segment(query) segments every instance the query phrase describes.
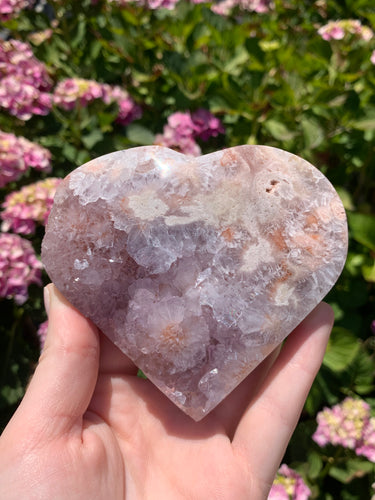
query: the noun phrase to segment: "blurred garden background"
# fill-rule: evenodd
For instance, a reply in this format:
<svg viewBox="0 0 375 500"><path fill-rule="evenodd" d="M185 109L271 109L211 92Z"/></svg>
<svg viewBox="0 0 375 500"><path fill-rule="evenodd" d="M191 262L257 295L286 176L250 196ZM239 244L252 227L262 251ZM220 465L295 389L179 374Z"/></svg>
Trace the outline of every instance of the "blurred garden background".
<svg viewBox="0 0 375 500"><path fill-rule="evenodd" d="M326 300L334 307L336 321L323 364L312 389L270 494L270 499L371 499L375 494L375 18L375 7L372 0L224 0L216 3L203 0L0 0L0 423L3 428L18 405L39 355L47 327L41 288L49 281L40 263L40 245L58 181L82 163L106 153L140 145L161 144L194 156L241 144L262 144L278 147L300 155L318 167L335 186L347 211L350 235L348 259L343 274Z"/></svg>

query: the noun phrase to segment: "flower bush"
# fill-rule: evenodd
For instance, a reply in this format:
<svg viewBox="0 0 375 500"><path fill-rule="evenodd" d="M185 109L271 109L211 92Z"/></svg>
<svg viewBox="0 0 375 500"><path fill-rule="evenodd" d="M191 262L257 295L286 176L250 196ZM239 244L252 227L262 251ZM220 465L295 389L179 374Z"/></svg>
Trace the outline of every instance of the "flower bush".
<svg viewBox="0 0 375 500"><path fill-rule="evenodd" d="M47 0L0 0L0 219L0 351L2 370L0 385L0 422L4 426L21 398L45 337L47 325L42 300L42 285L49 282L40 262L40 245L56 186L72 169L93 158L117 150L142 145L161 144L193 156L241 144L264 144L288 150L312 162L328 177L340 195L347 212L350 236L348 257L343 274L326 299L334 308L336 320L323 364L313 386L270 493L270 498L357 499L373 497L375 478L375 400L374 395L375 307L375 19L372 1L344 2L337 0L319 0L313 3L294 0Z"/></svg>

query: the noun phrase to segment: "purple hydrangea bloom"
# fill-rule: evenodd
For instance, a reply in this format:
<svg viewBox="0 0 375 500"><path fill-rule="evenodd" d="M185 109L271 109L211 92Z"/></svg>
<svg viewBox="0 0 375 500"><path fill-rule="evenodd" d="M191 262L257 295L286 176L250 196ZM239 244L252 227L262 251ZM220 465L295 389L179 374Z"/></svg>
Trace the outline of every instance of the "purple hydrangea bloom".
<svg viewBox="0 0 375 500"><path fill-rule="evenodd" d="M2 231L7 231L11 230L16 233L23 234L30 234L35 231L36 223L44 225L47 223L48 217L51 210L56 189L61 180L57 178L47 178L47 179L25 186L21 190L10 193L6 198L2 206L4 209L0 216L3 221L1 227Z"/></svg>
<svg viewBox="0 0 375 500"><path fill-rule="evenodd" d="M32 284L42 285L41 278L41 273L42 265L37 258L30 242L17 235L4 233L0 235L0 297L7 298L14 298L17 304L22 304L28 299L28 287Z"/></svg>
<svg viewBox="0 0 375 500"><path fill-rule="evenodd" d="M224 134L225 130L220 120L209 112L208 110L201 108L192 113L191 117L195 127L195 135L204 141L210 140L210 137L215 137L220 134Z"/></svg>

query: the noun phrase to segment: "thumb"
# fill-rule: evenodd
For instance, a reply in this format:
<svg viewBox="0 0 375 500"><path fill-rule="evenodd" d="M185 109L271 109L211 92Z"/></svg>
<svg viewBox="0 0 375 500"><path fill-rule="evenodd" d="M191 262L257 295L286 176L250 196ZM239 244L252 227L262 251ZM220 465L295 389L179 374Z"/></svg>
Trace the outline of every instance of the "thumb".
<svg viewBox="0 0 375 500"><path fill-rule="evenodd" d="M71 431L75 426L80 432L82 424L82 418L90 402L97 381L99 358L99 337L97 328L68 302L52 283L45 288L45 300L49 321L46 342L37 367L23 400L17 413L21 413L34 431L39 427L45 439L57 437Z"/></svg>

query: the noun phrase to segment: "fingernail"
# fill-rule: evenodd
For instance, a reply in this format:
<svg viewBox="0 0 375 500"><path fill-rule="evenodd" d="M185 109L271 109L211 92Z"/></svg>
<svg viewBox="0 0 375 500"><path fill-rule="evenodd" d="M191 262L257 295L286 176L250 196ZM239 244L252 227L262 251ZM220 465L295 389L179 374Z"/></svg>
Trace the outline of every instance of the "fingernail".
<svg viewBox="0 0 375 500"><path fill-rule="evenodd" d="M45 286L43 292L44 298L44 302L45 308L47 315L48 315L50 307L50 293L48 287L49 286Z"/></svg>

